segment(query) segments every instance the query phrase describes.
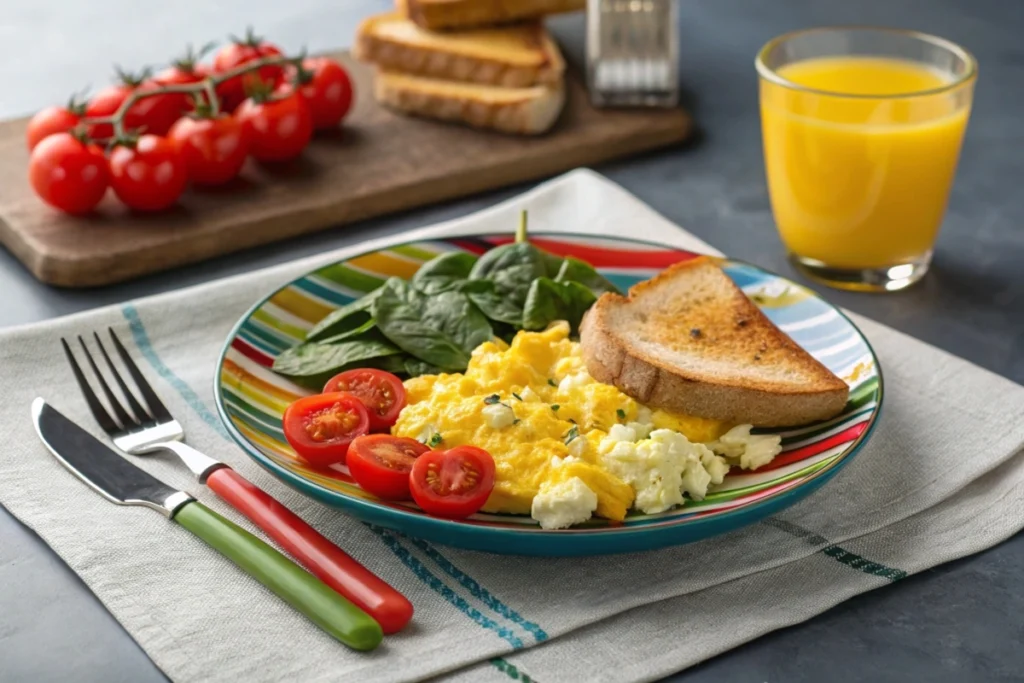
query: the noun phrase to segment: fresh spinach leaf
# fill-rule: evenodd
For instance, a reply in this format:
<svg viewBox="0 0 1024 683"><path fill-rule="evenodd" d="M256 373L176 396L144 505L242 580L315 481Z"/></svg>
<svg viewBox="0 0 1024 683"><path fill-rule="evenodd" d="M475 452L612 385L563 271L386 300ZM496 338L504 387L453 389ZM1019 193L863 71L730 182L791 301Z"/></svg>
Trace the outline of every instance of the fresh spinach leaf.
<svg viewBox="0 0 1024 683"><path fill-rule="evenodd" d="M372 359L363 367L370 367L386 371L396 375L401 375L406 374L406 363L410 358L407 354L401 353L400 354Z"/></svg>
<svg viewBox="0 0 1024 683"><path fill-rule="evenodd" d="M500 289L492 280L469 280L463 290L472 302L497 326L513 327L517 329L521 326L523 301L517 301L518 297L510 297L506 291Z"/></svg>
<svg viewBox="0 0 1024 683"><path fill-rule="evenodd" d="M479 258L464 252L445 253L424 264L409 282L394 277L374 291L332 312L308 331L305 343L283 353L275 362L275 371L312 386L349 367L374 367L409 376L465 370L473 349L496 336L509 342L519 329L540 330L556 320L568 320L575 333L586 310L600 293L619 290L587 263L573 258L563 259L526 242L526 216L524 211L515 242L491 250Z"/></svg>
<svg viewBox="0 0 1024 683"><path fill-rule="evenodd" d="M472 349L492 336L491 328L486 318L467 296L457 291L449 291L430 296L416 290L408 282L392 277L385 284L374 303L373 311L379 330L398 347L412 356L445 370L461 371L466 368Z"/></svg>
<svg viewBox="0 0 1024 683"><path fill-rule="evenodd" d="M470 275L471 280L487 280L494 284L488 291L478 291L471 294L473 300L490 319L518 326L522 324L522 313L531 282L547 275L548 265L540 250L524 241L497 247L486 253L475 264Z"/></svg>
<svg viewBox="0 0 1024 683"><path fill-rule="evenodd" d="M566 257L562 262L557 274L553 279L557 282L577 282L587 287L597 296L606 292L621 293L615 285L601 275L588 263L572 257Z"/></svg>
<svg viewBox="0 0 1024 683"><path fill-rule="evenodd" d="M523 328L527 330L542 330L555 320L568 320L573 333L577 331L583 315L596 300L595 295L585 286L577 282L559 282L543 277L532 282L525 304L523 316Z"/></svg>
<svg viewBox="0 0 1024 683"><path fill-rule="evenodd" d="M309 342L294 347L285 351L274 360L273 370L303 385L319 388L333 375L345 369L372 366L376 362L382 362L385 358L401 354L401 350L382 336L378 331L372 330L361 335L333 344Z"/></svg>
<svg viewBox="0 0 1024 683"><path fill-rule="evenodd" d="M376 321L371 317L367 322L351 330L326 338L317 340L316 343L325 344L336 344L349 339L360 336L376 327Z"/></svg>
<svg viewBox="0 0 1024 683"><path fill-rule="evenodd" d="M438 256L427 262L415 273L410 282L414 288L426 294L435 294L459 287L468 279L477 257L467 252L450 252Z"/></svg>
<svg viewBox="0 0 1024 683"><path fill-rule="evenodd" d="M484 279L479 280L465 280L457 286L458 291L468 295L472 294L493 292L495 288L494 282Z"/></svg>
<svg viewBox="0 0 1024 683"><path fill-rule="evenodd" d="M493 335L507 343L511 343L518 331L519 327L520 326L496 321L492 323Z"/></svg>
<svg viewBox="0 0 1024 683"><path fill-rule="evenodd" d="M564 259L547 251L537 248L540 253L542 262L545 268L545 275L550 278L554 278L560 270L563 263Z"/></svg>
<svg viewBox="0 0 1024 683"><path fill-rule="evenodd" d="M496 247L487 252L477 260L470 273L470 280L488 279L498 282L504 282L510 285L528 285L534 279L548 274L549 263L540 250L527 242L516 242Z"/></svg>
<svg viewBox="0 0 1024 683"><path fill-rule="evenodd" d="M425 298L424 314L427 321L449 336L466 352L470 353L481 344L492 339L493 331L488 319L466 295L457 291L448 291Z"/></svg>
<svg viewBox="0 0 1024 683"><path fill-rule="evenodd" d="M417 377L423 375L430 375L442 373L443 370L431 364L414 357L406 356L403 360L402 368L400 372L403 372L410 377Z"/></svg>
<svg viewBox="0 0 1024 683"><path fill-rule="evenodd" d="M359 328L366 324L372 317L372 305L381 288L378 289L335 310L319 321L306 335L306 342L319 342Z"/></svg>

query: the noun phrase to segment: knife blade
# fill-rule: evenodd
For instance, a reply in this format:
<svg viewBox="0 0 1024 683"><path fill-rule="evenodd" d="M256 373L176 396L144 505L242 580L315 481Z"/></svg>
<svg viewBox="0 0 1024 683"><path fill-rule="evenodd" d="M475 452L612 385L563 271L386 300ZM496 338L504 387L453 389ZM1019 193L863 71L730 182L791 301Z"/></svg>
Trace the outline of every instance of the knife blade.
<svg viewBox="0 0 1024 683"><path fill-rule="evenodd" d="M129 462L41 399L37 397L32 405L32 414L37 433L47 448L61 464L87 485L111 502L122 505L137 505L152 508L171 518L180 507L195 499L187 493L174 489Z"/></svg>
<svg viewBox="0 0 1024 683"><path fill-rule="evenodd" d="M142 506L157 510L191 532L306 616L337 640L357 650L370 650L378 646L383 637L381 626L368 614L261 540L205 506L187 493L174 489L126 460L40 398L32 402L32 416L36 431L45 446L64 467L107 500L117 504Z"/></svg>

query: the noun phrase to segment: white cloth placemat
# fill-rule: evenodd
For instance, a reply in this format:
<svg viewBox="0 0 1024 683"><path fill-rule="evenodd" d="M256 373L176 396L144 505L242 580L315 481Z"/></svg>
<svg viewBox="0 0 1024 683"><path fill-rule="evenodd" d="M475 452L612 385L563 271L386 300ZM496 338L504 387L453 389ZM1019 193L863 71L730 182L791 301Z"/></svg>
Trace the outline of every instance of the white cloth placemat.
<svg viewBox="0 0 1024 683"><path fill-rule="evenodd" d="M9 440L0 464L0 502L35 531L75 570L167 675L174 681L400 681L442 676L467 680L648 680L693 664L774 629L808 618L851 596L996 543L1024 526L1019 492L1024 480L1024 388L881 325L852 316L872 342L885 374L885 408L872 440L845 470L818 493L773 519L710 541L638 555L567 559L501 557L437 546L367 526L301 496L252 463L228 438L213 409L212 380L221 345L236 320L259 298L314 267L399 239L393 237L274 268L156 297L0 333L0 373L6 395L0 418ZM57 338L111 326L122 331L170 409L185 426L188 442L237 468L411 598L417 610L413 625L369 655L342 647L184 530L150 510L112 506L74 479L39 444L28 421L30 400L39 394L99 436L64 362ZM529 209L532 229L627 234L700 251L714 251L609 181L583 169L555 179L515 199L467 217L400 236L404 239L513 230L520 209ZM136 463L254 531L169 457L151 457Z"/></svg>

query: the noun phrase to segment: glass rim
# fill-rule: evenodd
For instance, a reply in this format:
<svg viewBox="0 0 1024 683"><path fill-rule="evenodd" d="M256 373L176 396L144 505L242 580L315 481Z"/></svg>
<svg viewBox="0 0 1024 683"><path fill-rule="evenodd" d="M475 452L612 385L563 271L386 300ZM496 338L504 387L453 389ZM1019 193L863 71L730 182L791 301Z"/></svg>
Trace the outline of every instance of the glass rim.
<svg viewBox="0 0 1024 683"><path fill-rule="evenodd" d="M942 94L959 87L975 79L977 75L977 61L971 53L959 45L949 40L932 34L911 30L864 25L852 26L827 26L791 31L777 36L766 43L758 52L755 62L755 67L760 77L775 84L792 90L810 94L832 97L873 100L883 100L904 99ZM782 43L798 36L813 33L838 31L854 31L887 33L904 35L942 48L962 59L967 66L966 72L952 81L939 87L902 93L874 94L852 93L808 87L785 78L766 64L766 57L770 51Z"/></svg>

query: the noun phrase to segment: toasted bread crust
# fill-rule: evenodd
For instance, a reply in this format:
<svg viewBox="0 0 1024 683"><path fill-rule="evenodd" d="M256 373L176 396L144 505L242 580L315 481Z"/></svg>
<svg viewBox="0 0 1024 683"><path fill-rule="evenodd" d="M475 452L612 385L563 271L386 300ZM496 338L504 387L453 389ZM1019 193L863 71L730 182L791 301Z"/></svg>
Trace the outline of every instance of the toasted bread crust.
<svg viewBox="0 0 1024 683"><path fill-rule="evenodd" d="M632 287L627 298L609 293L601 296L584 318L581 327L582 352L590 374L599 381L612 384L647 406L735 423L767 427L792 426L829 418L841 412L848 398L849 386L778 329L707 257L673 265L653 279ZM644 343L637 343L638 327L616 324L616 314L658 294L667 284L690 278L720 278L729 282L714 283L727 293L710 302L696 302L690 309L694 316L679 316L680 302L660 302L673 317L671 326L657 308L642 321ZM691 367L681 367L663 354L652 351L668 344L693 358ZM736 363L741 371L726 375L715 371L714 363ZM793 375L783 381L764 372L766 368L784 368Z"/></svg>
<svg viewBox="0 0 1024 683"><path fill-rule="evenodd" d="M403 21L398 14L372 16L360 23L353 54L360 60L373 63L384 69L416 75L506 87L526 87L539 84L556 84L563 78L565 63L558 46L539 23L507 29L523 34L527 40L536 43L536 61L531 64L516 63L499 55L487 55L484 48L479 55L460 54L457 50L446 50L435 45L421 45L403 42L381 34L376 28L386 21ZM481 45L486 45L487 35L480 35Z"/></svg>
<svg viewBox="0 0 1024 683"><path fill-rule="evenodd" d="M445 89L443 82L408 76L397 76L380 70L375 77L375 97L380 104L404 113L447 121L464 123L471 126L513 134L534 135L546 132L556 121L564 104L565 96L563 84L516 89L503 89L501 101L490 101L483 96L489 86L473 86L480 89L479 97L466 90Z"/></svg>
<svg viewBox="0 0 1024 683"><path fill-rule="evenodd" d="M458 29L506 24L529 19L535 19L546 15L581 10L585 8L586 0L399 0L398 5L405 8L410 18L424 28L435 30Z"/></svg>

